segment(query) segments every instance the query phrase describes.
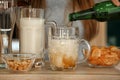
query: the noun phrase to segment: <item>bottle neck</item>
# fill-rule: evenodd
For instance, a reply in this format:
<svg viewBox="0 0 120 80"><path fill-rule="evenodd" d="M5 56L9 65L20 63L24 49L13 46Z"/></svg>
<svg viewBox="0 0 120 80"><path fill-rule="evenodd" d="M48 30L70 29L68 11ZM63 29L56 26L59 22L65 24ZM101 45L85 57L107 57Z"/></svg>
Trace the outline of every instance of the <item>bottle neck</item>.
<svg viewBox="0 0 120 80"><path fill-rule="evenodd" d="M92 19L93 18L93 14L96 12L91 8L89 9L78 12L72 13L69 15L69 21L73 21L80 20Z"/></svg>

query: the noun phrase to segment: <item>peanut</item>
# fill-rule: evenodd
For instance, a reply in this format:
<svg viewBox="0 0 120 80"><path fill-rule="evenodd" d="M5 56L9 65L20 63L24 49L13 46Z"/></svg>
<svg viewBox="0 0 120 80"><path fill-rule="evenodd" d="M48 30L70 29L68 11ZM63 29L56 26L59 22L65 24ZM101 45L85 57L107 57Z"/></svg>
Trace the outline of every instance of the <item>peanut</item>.
<svg viewBox="0 0 120 80"><path fill-rule="evenodd" d="M9 69L13 70L14 71L24 71L28 70L30 65L31 65L32 61L33 60L28 59L26 60L7 60L7 62Z"/></svg>

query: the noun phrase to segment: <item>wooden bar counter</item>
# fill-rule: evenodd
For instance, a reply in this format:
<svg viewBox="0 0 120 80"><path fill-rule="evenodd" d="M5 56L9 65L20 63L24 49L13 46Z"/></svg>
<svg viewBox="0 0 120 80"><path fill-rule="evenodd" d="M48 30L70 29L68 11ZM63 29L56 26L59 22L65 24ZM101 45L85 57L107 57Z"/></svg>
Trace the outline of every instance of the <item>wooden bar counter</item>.
<svg viewBox="0 0 120 80"><path fill-rule="evenodd" d="M49 70L51 69L47 66L43 67L45 68L39 69L35 69L30 71L26 73L12 73L10 72L6 69L0 69L0 80L120 80L120 70L117 70L117 69L113 67L109 68L111 67L107 68L93 68L87 67L89 66L85 64L81 64L79 65L78 65L77 69L69 71L55 71Z"/></svg>

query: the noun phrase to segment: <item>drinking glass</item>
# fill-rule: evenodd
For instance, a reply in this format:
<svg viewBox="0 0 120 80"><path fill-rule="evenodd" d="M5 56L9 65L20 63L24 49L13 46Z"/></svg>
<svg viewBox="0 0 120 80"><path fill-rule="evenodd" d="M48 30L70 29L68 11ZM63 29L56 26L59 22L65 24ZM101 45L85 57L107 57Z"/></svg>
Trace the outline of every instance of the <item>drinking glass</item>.
<svg viewBox="0 0 120 80"><path fill-rule="evenodd" d="M0 9L6 9L11 7L15 7L17 4L17 0L0 0Z"/></svg>
<svg viewBox="0 0 120 80"><path fill-rule="evenodd" d="M78 29L75 27L67 27L61 26L63 27L58 26L60 27L53 28L55 29L49 28L50 29L49 31L48 46L48 52L49 56L50 66L52 70L72 70L76 68L78 63L81 63L87 60L88 57L90 52L90 46L88 42L89 41L83 40L85 39L80 39L79 36L78 37L76 30ZM81 59L79 58L81 54L82 56L83 54L83 58ZM87 53L84 53L85 52Z"/></svg>
<svg viewBox="0 0 120 80"><path fill-rule="evenodd" d="M36 62L37 60L37 62L43 60L45 47L45 23L48 24L55 25L51 23L55 23L53 22L46 22L44 16L44 9L38 8L30 8L18 7L16 11L17 18L16 22L19 30L19 52L22 53L36 54L37 56Z"/></svg>
<svg viewBox="0 0 120 80"><path fill-rule="evenodd" d="M1 48L1 54L8 54L12 52L12 37L14 28L15 20L16 22L16 17L14 8L8 8L6 9L0 10L0 36L1 46L0 44Z"/></svg>

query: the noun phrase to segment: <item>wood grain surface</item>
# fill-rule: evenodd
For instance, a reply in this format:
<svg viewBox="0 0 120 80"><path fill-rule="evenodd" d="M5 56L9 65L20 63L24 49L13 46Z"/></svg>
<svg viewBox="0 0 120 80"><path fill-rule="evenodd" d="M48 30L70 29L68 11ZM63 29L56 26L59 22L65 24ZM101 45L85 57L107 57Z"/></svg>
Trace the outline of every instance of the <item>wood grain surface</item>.
<svg viewBox="0 0 120 80"><path fill-rule="evenodd" d="M80 66L79 64L75 70L57 71L52 71L49 66L44 66L44 67L40 69L41 68L37 69L32 69L31 71L24 73L15 73L11 72L6 69L0 69L0 80L120 80L120 71L113 67L101 68L92 68L85 64L80 64Z"/></svg>

